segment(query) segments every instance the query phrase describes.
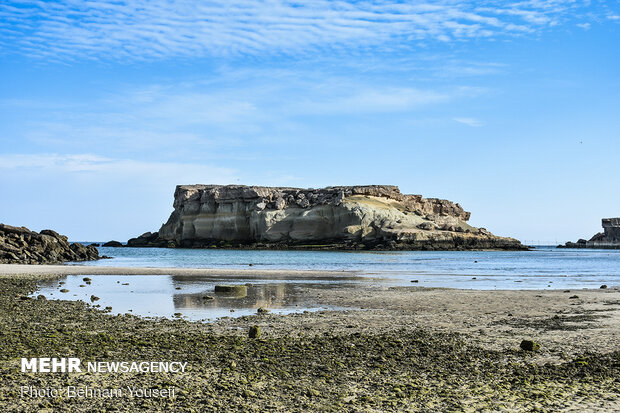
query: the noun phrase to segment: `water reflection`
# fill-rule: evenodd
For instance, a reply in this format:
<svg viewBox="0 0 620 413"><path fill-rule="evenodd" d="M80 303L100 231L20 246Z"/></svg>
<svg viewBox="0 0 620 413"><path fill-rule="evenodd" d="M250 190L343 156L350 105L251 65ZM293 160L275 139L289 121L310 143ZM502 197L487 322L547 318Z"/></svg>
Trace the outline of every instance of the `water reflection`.
<svg viewBox="0 0 620 413"><path fill-rule="evenodd" d="M268 280L246 282L238 280L226 281L215 281L206 277L190 276L135 275L127 276L90 275L92 276L68 276L57 281L42 281L34 295L44 294L48 299L79 300L90 302L92 296L98 297L94 303L102 308L111 307L111 313L116 314L130 313L148 317L175 317L182 316L192 320L213 319L228 316L236 317L255 314L260 307L279 314L326 309L338 309L334 307L323 307L308 299L303 293L303 288L337 288L347 285L339 283L275 282ZM230 291L224 292L216 291L216 286L226 285Z"/></svg>
<svg viewBox="0 0 620 413"><path fill-rule="evenodd" d="M291 284L249 284L243 292L224 293L211 290L206 290L199 293L175 293L173 296L174 307L178 309L183 308L218 308L247 309L256 309L260 308L273 309L298 305L306 306L308 304L299 293L299 287Z"/></svg>

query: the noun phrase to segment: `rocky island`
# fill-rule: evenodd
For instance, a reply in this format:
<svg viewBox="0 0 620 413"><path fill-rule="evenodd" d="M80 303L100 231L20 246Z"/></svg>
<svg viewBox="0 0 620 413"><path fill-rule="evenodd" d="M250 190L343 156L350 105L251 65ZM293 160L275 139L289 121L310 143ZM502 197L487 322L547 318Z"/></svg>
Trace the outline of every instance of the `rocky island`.
<svg viewBox="0 0 620 413"><path fill-rule="evenodd" d="M602 221L603 232L600 232L593 236L590 240L580 239L576 242L568 242L563 245L558 245L558 248L584 248L607 249L620 249L620 218L604 218Z"/></svg>
<svg viewBox="0 0 620 413"><path fill-rule="evenodd" d="M0 264L56 264L71 261L81 261L96 260L100 258L97 248L93 246L86 246L79 243L69 243L68 238L52 230L43 230L39 233L24 227L17 227L0 224Z"/></svg>
<svg viewBox="0 0 620 413"><path fill-rule="evenodd" d="M471 215L458 204L447 200L402 194L397 186L378 185L329 187L318 189L232 185L178 185L174 197L174 210L165 224L155 233L149 232L128 241L127 246L135 247L234 248L276 248L410 250L527 249L517 239L495 236L485 229L473 227L467 223Z"/></svg>

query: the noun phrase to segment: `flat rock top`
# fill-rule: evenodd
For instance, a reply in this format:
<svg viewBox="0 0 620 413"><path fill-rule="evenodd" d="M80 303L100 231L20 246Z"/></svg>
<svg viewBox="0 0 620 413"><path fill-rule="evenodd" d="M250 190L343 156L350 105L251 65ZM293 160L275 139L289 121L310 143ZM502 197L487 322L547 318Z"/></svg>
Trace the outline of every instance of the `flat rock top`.
<svg viewBox="0 0 620 413"><path fill-rule="evenodd" d="M236 185L197 185L178 185L176 189L176 194L198 192L212 194L215 198L224 199L233 199L238 198L243 199L274 196L275 195L304 194L327 195L336 195L341 193L345 196L356 195L366 195L387 197L402 200L406 196L402 194L397 186L387 185L338 186L332 186L318 189L312 188L276 187Z"/></svg>

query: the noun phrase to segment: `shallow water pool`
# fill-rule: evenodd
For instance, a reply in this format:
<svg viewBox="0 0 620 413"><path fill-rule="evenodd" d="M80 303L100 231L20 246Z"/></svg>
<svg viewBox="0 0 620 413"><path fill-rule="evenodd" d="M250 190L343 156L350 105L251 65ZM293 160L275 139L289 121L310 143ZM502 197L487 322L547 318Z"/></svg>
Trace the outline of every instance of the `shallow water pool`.
<svg viewBox="0 0 620 413"><path fill-rule="evenodd" d="M206 277L192 276L146 275L70 275L58 280L40 283L40 288L33 296L41 294L49 299L80 300L98 305L103 309L111 306L110 313L115 314L129 313L145 317L182 317L195 321L201 320L208 321L224 317L237 317L256 314L259 308L266 309L273 313L284 314L308 311L339 310L340 308L332 306L321 306L304 298L301 287L308 288L332 288L345 284L321 281L321 283L302 281L289 282L262 280L258 281L254 280L215 281ZM244 293L222 293L214 291L216 285L242 285L246 287ZM92 295L99 299L92 300Z"/></svg>

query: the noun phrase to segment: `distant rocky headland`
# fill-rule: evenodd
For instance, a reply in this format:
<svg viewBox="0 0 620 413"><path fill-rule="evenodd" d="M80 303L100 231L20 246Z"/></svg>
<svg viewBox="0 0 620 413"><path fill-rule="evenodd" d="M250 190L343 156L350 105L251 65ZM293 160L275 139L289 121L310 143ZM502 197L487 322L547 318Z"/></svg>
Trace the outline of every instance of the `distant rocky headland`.
<svg viewBox="0 0 620 413"><path fill-rule="evenodd" d="M76 243L69 244L67 237L59 234L52 230L43 230L39 233L24 227L15 227L0 223L0 264L56 264L71 261L81 261L96 260L100 258L97 248Z"/></svg>
<svg viewBox="0 0 620 413"><path fill-rule="evenodd" d="M320 189L310 189L232 185L181 185L176 187L174 198L174 210L167 221L157 232L144 234L127 242L128 247L238 248L312 249L443 250L497 249L514 250L527 249L518 240L494 235L485 229L471 226L467 223L471 215L458 204L447 200L402 194L397 186L378 185L329 187Z"/></svg>
<svg viewBox="0 0 620 413"><path fill-rule="evenodd" d="M620 218L606 218L602 220L603 233L602 231L593 236L590 240L580 239L576 242L568 242L563 245L559 245L558 248L583 248L606 249L620 249Z"/></svg>

